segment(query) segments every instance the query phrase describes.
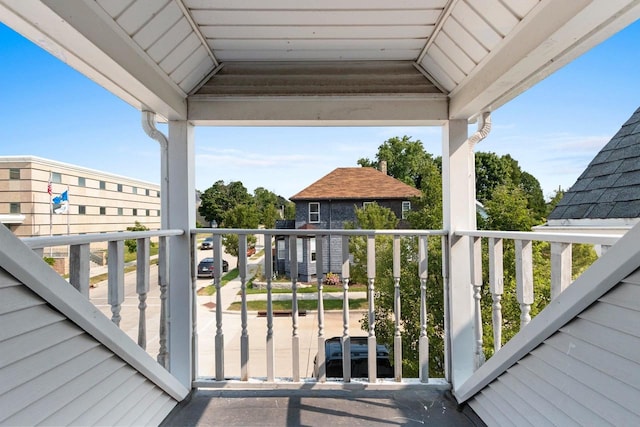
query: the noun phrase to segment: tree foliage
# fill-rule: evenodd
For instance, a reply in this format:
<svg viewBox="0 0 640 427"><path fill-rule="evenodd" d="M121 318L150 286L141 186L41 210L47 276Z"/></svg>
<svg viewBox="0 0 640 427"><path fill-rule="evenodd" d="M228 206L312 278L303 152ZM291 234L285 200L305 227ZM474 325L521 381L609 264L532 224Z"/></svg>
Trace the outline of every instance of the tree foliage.
<svg viewBox="0 0 640 427"><path fill-rule="evenodd" d="M130 253L133 253L137 251L137 240L133 239L128 239L124 241L124 243ZM127 231L148 231L149 229L138 221L135 221L134 225L126 228Z"/></svg>

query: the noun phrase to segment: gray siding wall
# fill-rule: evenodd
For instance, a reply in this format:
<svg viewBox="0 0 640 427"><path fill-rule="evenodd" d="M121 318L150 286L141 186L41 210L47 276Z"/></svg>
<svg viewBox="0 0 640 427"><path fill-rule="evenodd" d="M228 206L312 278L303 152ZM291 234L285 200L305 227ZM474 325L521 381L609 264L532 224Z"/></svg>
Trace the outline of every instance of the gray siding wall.
<svg viewBox="0 0 640 427"><path fill-rule="evenodd" d="M635 426L640 424L640 269L628 277L486 387L468 402L488 425L540 426L547 425L596 425Z"/></svg>
<svg viewBox="0 0 640 427"><path fill-rule="evenodd" d="M2 269L0 269L0 365L0 426L31 425L158 425L177 403L176 401L44 301L37 295Z"/></svg>

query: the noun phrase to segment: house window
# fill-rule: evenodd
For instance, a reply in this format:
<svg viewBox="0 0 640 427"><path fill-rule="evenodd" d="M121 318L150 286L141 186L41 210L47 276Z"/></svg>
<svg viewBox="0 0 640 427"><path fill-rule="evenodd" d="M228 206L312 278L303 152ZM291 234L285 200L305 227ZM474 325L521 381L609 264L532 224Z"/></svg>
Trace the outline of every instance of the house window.
<svg viewBox="0 0 640 427"><path fill-rule="evenodd" d="M106 182L104 181L100 181L99 183L99 187L101 190L105 190L106 188Z"/></svg>
<svg viewBox="0 0 640 427"><path fill-rule="evenodd" d="M82 215L86 214L86 206L82 205L79 205L78 208L78 213Z"/></svg>
<svg viewBox="0 0 640 427"><path fill-rule="evenodd" d="M20 169L18 168L11 168L9 172L9 179L14 180L19 180L20 178Z"/></svg>
<svg viewBox="0 0 640 427"><path fill-rule="evenodd" d="M100 207L100 215L106 215L106 207Z"/></svg>
<svg viewBox="0 0 640 427"><path fill-rule="evenodd" d="M20 203L10 203L10 213L13 214L20 214L21 212Z"/></svg>
<svg viewBox="0 0 640 427"><path fill-rule="evenodd" d="M122 192L123 190L123 185L121 184L117 184L117 190L118 192Z"/></svg>
<svg viewBox="0 0 640 427"><path fill-rule="evenodd" d="M297 243L297 262L302 262L303 260L303 240L302 238L298 238L296 239Z"/></svg>
<svg viewBox="0 0 640 427"><path fill-rule="evenodd" d="M316 239L314 238L310 238L309 241L310 247L310 251L311 261L314 262L316 261Z"/></svg>
<svg viewBox="0 0 640 427"><path fill-rule="evenodd" d="M54 183L61 183L61 174L56 172L52 172L51 175L51 182Z"/></svg>
<svg viewBox="0 0 640 427"><path fill-rule="evenodd" d="M279 260L283 260L286 258L286 254L285 241L283 240L278 240L277 243L277 257Z"/></svg>
<svg viewBox="0 0 640 427"><path fill-rule="evenodd" d="M309 205L309 223L316 223L320 222L320 203L318 202L310 202Z"/></svg>
<svg viewBox="0 0 640 427"><path fill-rule="evenodd" d="M78 177L78 186L82 187L86 187L86 179L83 177Z"/></svg>
<svg viewBox="0 0 640 427"><path fill-rule="evenodd" d="M135 208L133 209L132 210L132 214L133 216L137 216L137 209Z"/></svg>
<svg viewBox="0 0 640 427"><path fill-rule="evenodd" d="M403 201L402 204L402 211L401 218L403 219L407 219L407 216L409 212L411 209L411 203L408 201Z"/></svg>
<svg viewBox="0 0 640 427"><path fill-rule="evenodd" d="M117 211L118 215L121 216L123 215L123 208L119 207Z"/></svg>
<svg viewBox="0 0 640 427"><path fill-rule="evenodd" d="M367 208L368 206L373 204L374 202L369 201L367 202L363 202L362 206L364 207L362 208Z"/></svg>

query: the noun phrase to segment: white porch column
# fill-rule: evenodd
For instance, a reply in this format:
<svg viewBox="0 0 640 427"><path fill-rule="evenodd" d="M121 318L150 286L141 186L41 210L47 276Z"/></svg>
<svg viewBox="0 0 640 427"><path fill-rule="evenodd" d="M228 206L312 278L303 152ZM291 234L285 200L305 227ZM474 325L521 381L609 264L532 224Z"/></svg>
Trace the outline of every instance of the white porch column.
<svg viewBox="0 0 640 427"><path fill-rule="evenodd" d="M476 229L475 210L475 191L470 182L474 182L475 178L473 151L467 142L467 120L450 120L443 128L442 166L443 170L443 227L450 232L449 247L449 322L451 346L450 351L450 378L454 392L474 371L473 294L470 279L471 266L470 249L470 239L466 237L455 238L450 234L457 229Z"/></svg>
<svg viewBox="0 0 640 427"><path fill-rule="evenodd" d="M183 235L172 238L169 254L169 312L168 327L169 371L186 387L191 389L192 369L192 350L191 346L192 326L192 302L190 264L190 229L195 227L195 160L193 134L193 126L186 121L169 121L168 168L171 172L168 188L170 204L168 208L168 228L185 230Z"/></svg>

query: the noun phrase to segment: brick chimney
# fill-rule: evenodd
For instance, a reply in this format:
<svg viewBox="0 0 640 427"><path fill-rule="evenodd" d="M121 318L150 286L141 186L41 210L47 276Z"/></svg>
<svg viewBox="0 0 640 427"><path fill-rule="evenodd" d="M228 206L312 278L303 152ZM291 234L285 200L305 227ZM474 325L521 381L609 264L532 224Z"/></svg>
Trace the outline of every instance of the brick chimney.
<svg viewBox="0 0 640 427"><path fill-rule="evenodd" d="M385 160L381 160L379 163L379 165L380 171L386 175L387 175L387 161Z"/></svg>

